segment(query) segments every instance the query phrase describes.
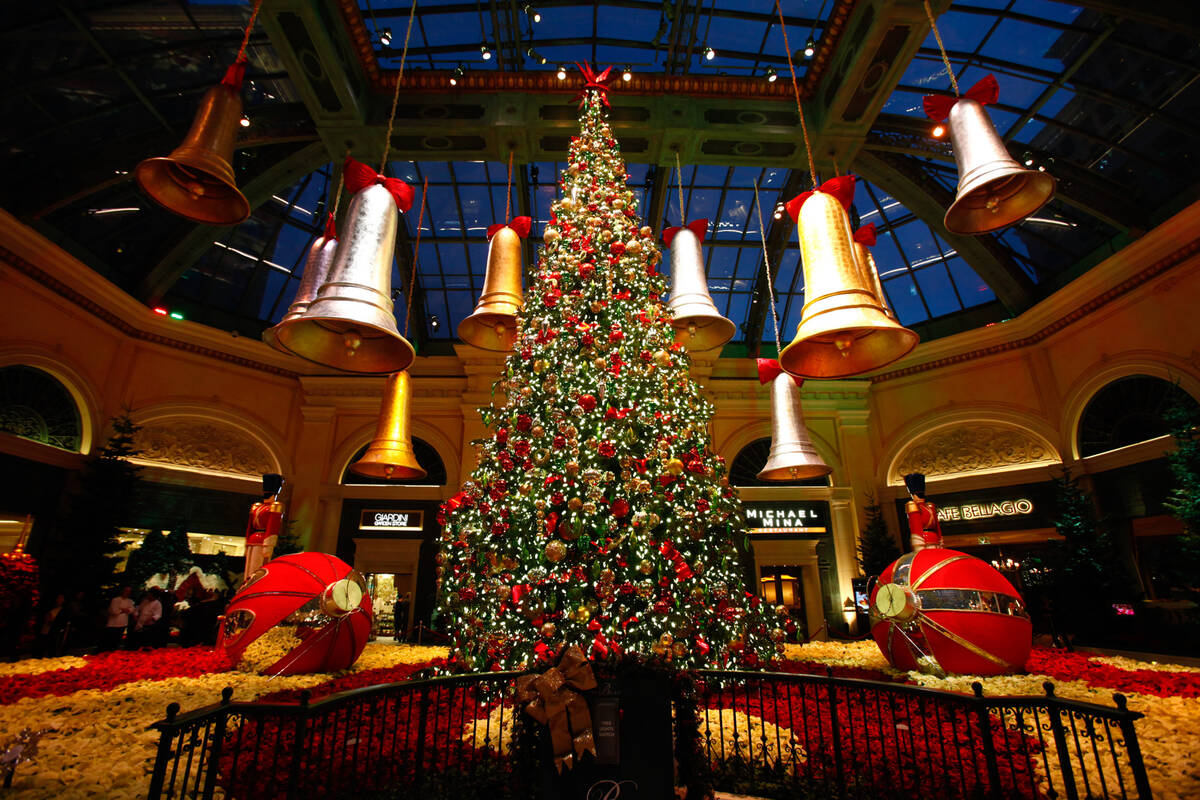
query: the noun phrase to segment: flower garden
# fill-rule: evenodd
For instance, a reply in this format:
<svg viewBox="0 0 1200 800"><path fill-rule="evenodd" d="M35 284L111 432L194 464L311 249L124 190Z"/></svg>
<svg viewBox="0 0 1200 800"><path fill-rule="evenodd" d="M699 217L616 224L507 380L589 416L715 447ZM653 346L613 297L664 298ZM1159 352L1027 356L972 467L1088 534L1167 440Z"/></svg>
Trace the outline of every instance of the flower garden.
<svg viewBox="0 0 1200 800"><path fill-rule="evenodd" d="M269 678L235 670L220 653L207 648L173 649L23 661L0 666L0 746L23 729L45 730L34 761L19 764L8 796L15 798L145 797L159 734L149 726L163 717L166 705L175 701L186 711L216 702L225 686L233 687L235 700L295 701L306 688L314 698L348 689L406 679L446 654L439 648L372 643L352 668L340 674ZM1058 697L1111 706L1114 691L1127 695L1130 708L1146 715L1136 726L1154 796L1170 800L1200 797L1200 669L1035 648L1026 674L988 678L960 676L943 679L891 670L872 641L848 643L827 642L788 647L784 671L823 673L828 666L838 676L919 684L930 688L969 693L971 683L979 679L988 695L1041 695L1044 681L1054 681ZM746 709L744 724L756 732L780 722Z"/></svg>

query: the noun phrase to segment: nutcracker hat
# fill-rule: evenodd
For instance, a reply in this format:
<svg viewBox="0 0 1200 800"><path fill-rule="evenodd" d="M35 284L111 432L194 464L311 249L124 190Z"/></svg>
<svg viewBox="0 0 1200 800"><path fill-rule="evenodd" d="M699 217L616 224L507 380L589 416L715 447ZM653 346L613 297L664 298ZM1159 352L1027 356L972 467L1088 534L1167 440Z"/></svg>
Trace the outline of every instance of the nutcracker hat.
<svg viewBox="0 0 1200 800"><path fill-rule="evenodd" d="M271 496L277 494L281 489L285 480L281 474L271 473L262 475L262 493L266 496Z"/></svg>
<svg viewBox="0 0 1200 800"><path fill-rule="evenodd" d="M924 474L920 473L912 473L904 475L904 482L906 487L910 494L925 498L926 484L926 479Z"/></svg>

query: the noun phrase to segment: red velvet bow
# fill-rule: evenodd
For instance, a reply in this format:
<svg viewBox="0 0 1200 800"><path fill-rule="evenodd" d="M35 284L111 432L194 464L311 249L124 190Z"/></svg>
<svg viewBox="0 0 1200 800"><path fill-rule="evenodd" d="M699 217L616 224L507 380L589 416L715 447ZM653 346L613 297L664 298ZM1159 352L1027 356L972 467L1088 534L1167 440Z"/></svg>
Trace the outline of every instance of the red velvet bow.
<svg viewBox="0 0 1200 800"><path fill-rule="evenodd" d="M671 560L675 568L677 580L684 580L693 577L694 573L670 540L665 540L660 547L660 551L663 556Z"/></svg>
<svg viewBox="0 0 1200 800"><path fill-rule="evenodd" d="M877 240L876 228L874 223L869 224L861 227L854 232L853 236L853 240L868 247L876 246Z"/></svg>
<svg viewBox="0 0 1200 800"><path fill-rule="evenodd" d="M608 67L602 73L596 73L589 63L575 63L585 78L585 85L575 99L580 100L581 105L586 98L588 89L592 89L597 91L601 100L606 107L610 106L607 95L610 88L608 84L615 80L616 75L610 75L612 67Z"/></svg>
<svg viewBox="0 0 1200 800"><path fill-rule="evenodd" d="M337 236L335 220L333 213L328 213L324 233L324 237L326 241L337 240Z"/></svg>
<svg viewBox="0 0 1200 800"><path fill-rule="evenodd" d="M959 99L965 98L974 100L982 105L994 104L998 99L998 84L994 74L988 74L963 95L962 98L946 95L926 95L923 99L923 108L928 117L935 121L944 121L949 115L951 109Z"/></svg>
<svg viewBox="0 0 1200 800"><path fill-rule="evenodd" d="M502 229L506 227L512 228L517 234L519 238L525 239L529 234L531 229L531 217L525 216L519 216L514 218L508 223L497 223L488 227L487 232L487 239L489 240Z"/></svg>
<svg viewBox="0 0 1200 800"><path fill-rule="evenodd" d="M847 175L827 180L813 190L801 194L794 198L786 204L786 210L793 220L797 222L801 207L814 192L820 192L833 195L848 212L853 201L855 189L855 176Z"/></svg>
<svg viewBox="0 0 1200 800"><path fill-rule="evenodd" d="M233 89L236 91L240 91L242 87L247 64L244 59L236 62L228 68L220 83Z"/></svg>
<svg viewBox="0 0 1200 800"><path fill-rule="evenodd" d="M452 512L462 506L467 495L466 491L460 491L445 501L445 509Z"/></svg>
<svg viewBox="0 0 1200 800"><path fill-rule="evenodd" d="M403 181L397 178L390 178L375 172L372 168L347 156L344 163L345 184L350 194L354 194L374 184L380 184L392 195L400 211L406 212L412 207L414 199L414 189Z"/></svg>
<svg viewBox="0 0 1200 800"><path fill-rule="evenodd" d="M528 584L517 584L512 587L512 601L515 605L520 602L521 598L531 590L532 586Z"/></svg>
<svg viewBox="0 0 1200 800"><path fill-rule="evenodd" d="M697 219L687 224L685 227L693 232L699 240L703 241L709 222L707 219ZM682 228L680 227L672 227L663 230L663 241L666 246L670 247L672 240Z"/></svg>
<svg viewBox="0 0 1200 800"><path fill-rule="evenodd" d="M766 384L772 381L784 371L779 362L775 359L757 358L757 367L760 384ZM793 375L792 377L798 387L802 386L803 382L803 377Z"/></svg>

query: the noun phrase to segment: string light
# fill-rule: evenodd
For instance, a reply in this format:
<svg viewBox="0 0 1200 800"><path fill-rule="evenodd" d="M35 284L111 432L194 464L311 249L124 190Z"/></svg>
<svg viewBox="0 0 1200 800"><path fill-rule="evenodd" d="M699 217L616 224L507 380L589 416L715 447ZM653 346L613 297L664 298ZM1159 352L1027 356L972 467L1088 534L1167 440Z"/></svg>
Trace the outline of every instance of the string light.
<svg viewBox="0 0 1200 800"><path fill-rule="evenodd" d="M491 60L492 54L486 43L480 45L481 56L484 61Z"/></svg>

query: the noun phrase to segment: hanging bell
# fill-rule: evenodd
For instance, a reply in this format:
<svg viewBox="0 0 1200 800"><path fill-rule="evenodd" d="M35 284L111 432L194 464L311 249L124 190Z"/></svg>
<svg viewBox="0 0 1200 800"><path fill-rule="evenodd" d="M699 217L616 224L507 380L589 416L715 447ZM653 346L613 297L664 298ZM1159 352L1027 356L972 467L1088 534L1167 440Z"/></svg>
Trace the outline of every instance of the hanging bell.
<svg viewBox="0 0 1200 800"><path fill-rule="evenodd" d="M993 75L987 75L960 98L937 95L926 96L923 103L927 115L938 121L948 119L948 127L959 176L956 198L946 213L944 223L946 230L956 234L979 235L1012 225L1033 214L1052 198L1057 181L1049 174L1023 167L1011 157L1003 141L996 132L983 106L998 100L998 85Z"/></svg>
<svg viewBox="0 0 1200 800"><path fill-rule="evenodd" d="M665 230L663 234L664 242L670 250L671 272L671 298L668 306L674 317L675 341L683 345L690 351L703 351L720 347L732 338L736 330L734 323L720 314L709 294L701 243L708 226L708 220L701 219L684 226Z"/></svg>
<svg viewBox="0 0 1200 800"><path fill-rule="evenodd" d="M874 287L874 293L880 305L888 317L895 320L896 316L888 301L870 248L876 244L877 239L874 224L872 223L857 229L853 235L856 256L863 271L864 278Z"/></svg>
<svg viewBox="0 0 1200 800"><path fill-rule="evenodd" d="M780 364L790 374L818 378L845 377L871 371L894 361L912 350L918 342L917 334L901 326L887 315L855 253L846 207L853 196L854 177L846 176L828 181L819 189L802 194L787 204L788 211L798 223L805 283L805 302L794 339L780 354Z"/></svg>
<svg viewBox="0 0 1200 800"><path fill-rule="evenodd" d="M397 199L389 185L370 183L353 195L347 214L347 222L326 281L301 317L279 323L274 332L280 346L291 352L323 365L358 373L388 373L402 370L414 362L414 348L397 330L391 295L391 275L398 220ZM346 174L346 186L353 187L349 168Z"/></svg>
<svg viewBox="0 0 1200 800"><path fill-rule="evenodd" d="M349 467L353 472L364 476L390 480L423 479L427 473L418 463L411 439L411 376L405 371L399 371L389 376L385 388L382 406L375 436L361 459Z"/></svg>
<svg viewBox="0 0 1200 800"><path fill-rule="evenodd" d="M832 471L816 451L804 422L799 388L794 377L781 370L771 380L772 432L772 444L767 462L757 476L758 480L781 482L804 480L829 475Z"/></svg>
<svg viewBox="0 0 1200 800"><path fill-rule="evenodd" d="M134 176L141 189L154 201L169 211L195 222L216 225L235 225L250 217L249 203L237 187L231 162L240 121L243 115L241 87L245 63L231 66L222 82L206 91L184 142L168 156L146 159L137 165Z"/></svg>
<svg viewBox="0 0 1200 800"><path fill-rule="evenodd" d="M517 217L509 225L499 224L489 228L490 241L483 290L473 313L459 324L457 331L459 338L467 343L486 350L499 351L511 351L517 336L517 316L523 303L522 282L522 239L529 234L531 221L529 217Z"/></svg>
<svg viewBox="0 0 1200 800"><path fill-rule="evenodd" d="M282 324L301 318L315 299L320 288L326 281L336 253L338 243L332 214L330 214L323 235L315 239L310 247L307 255L304 270L296 294L290 307L279 323L263 333L263 340L276 349L289 353L291 352L279 343L276 332Z"/></svg>

